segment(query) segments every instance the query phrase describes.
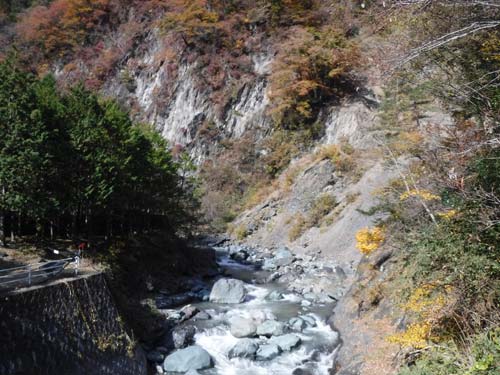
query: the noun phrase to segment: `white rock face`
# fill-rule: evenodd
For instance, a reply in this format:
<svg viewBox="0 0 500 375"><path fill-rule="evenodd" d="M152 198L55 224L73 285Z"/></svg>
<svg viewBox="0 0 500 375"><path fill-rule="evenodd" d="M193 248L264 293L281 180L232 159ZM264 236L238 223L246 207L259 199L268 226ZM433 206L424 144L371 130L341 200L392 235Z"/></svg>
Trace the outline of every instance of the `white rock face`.
<svg viewBox="0 0 500 375"><path fill-rule="evenodd" d="M254 64L254 70L257 74L262 75L264 75L270 73L272 66L273 61L273 57L271 54L267 53L260 53L262 54L253 55L252 60Z"/></svg>
<svg viewBox="0 0 500 375"><path fill-rule="evenodd" d="M195 138L198 127L205 121L211 121L226 137L237 138L242 136L250 129L265 129L270 126L270 122L266 115L269 99L267 95L267 83L266 76L270 70L273 57L265 53L253 56L254 67L257 77L253 82L248 83L242 88L233 104L229 107L222 120L215 115L210 99L209 93L200 91L196 86L195 81L196 68L195 63L181 65L178 69L176 77L170 76L167 69L163 66L155 67L155 56L160 53L162 48L158 42L150 41L151 47L140 60L139 65L145 68L132 73L135 78L136 87L133 95L140 107L144 121L152 123L172 145L179 144L190 148L192 157L201 162L203 151ZM172 98L166 104L157 99L157 94L166 87L170 87ZM113 91L118 92L118 88L114 86Z"/></svg>
<svg viewBox="0 0 500 375"><path fill-rule="evenodd" d="M353 145L361 145L362 140L366 135L366 131L374 122L375 113L360 102L353 102L341 106L332 108L325 123L325 133L324 144L336 144L344 140L346 140Z"/></svg>
<svg viewBox="0 0 500 375"><path fill-rule="evenodd" d="M202 116L207 115L209 111L209 105L207 96L199 92L195 86L192 77L192 67L186 66L182 66L179 71L175 96L169 107L167 117L163 119L159 118L157 123L157 127L162 130L162 136L173 144L178 143L185 145L193 141L193 131L196 124L194 122Z"/></svg>
<svg viewBox="0 0 500 375"><path fill-rule="evenodd" d="M255 86L246 85L239 96L239 100L233 105L226 115L225 124L226 133L236 138L241 137L249 128L260 128L265 127L268 121L264 114L269 103L269 99L267 95L266 84L266 80L262 79L257 82Z"/></svg>

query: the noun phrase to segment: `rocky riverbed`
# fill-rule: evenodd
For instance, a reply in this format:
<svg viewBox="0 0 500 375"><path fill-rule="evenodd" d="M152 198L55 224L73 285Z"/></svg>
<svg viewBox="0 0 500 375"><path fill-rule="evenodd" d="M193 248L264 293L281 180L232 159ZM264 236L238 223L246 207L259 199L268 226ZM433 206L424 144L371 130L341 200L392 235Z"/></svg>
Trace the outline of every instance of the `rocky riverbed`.
<svg viewBox="0 0 500 375"><path fill-rule="evenodd" d="M344 294L343 284L347 272L334 263L309 255L298 257L285 247L271 249L257 248L224 243L213 247L217 253L218 273L212 278L194 280L188 292L177 295L158 295L156 299L157 308L168 319L170 329L163 338L147 348L147 357L157 374L198 374L243 375L274 374L278 375L303 374L329 374L335 362L335 356L340 344L340 337L330 323L336 301Z"/></svg>

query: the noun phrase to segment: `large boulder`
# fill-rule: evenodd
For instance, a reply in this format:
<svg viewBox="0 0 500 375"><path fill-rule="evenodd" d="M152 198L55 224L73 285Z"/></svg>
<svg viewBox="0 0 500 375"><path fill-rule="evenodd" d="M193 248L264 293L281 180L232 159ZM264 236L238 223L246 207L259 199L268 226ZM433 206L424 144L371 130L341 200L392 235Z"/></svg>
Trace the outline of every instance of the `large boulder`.
<svg viewBox="0 0 500 375"><path fill-rule="evenodd" d="M281 352L280 348L277 345L273 344L264 344L266 345L261 345L257 351L256 356L256 360L262 361L271 360L277 357Z"/></svg>
<svg viewBox="0 0 500 375"><path fill-rule="evenodd" d="M268 320L258 326L257 330L257 334L260 336L268 336L266 337L283 335L285 332L285 324L282 322L272 320Z"/></svg>
<svg viewBox="0 0 500 375"><path fill-rule="evenodd" d="M168 372L176 372L185 373L191 370L200 370L213 367L213 360L207 351L198 346L189 346L191 347L179 350L167 356L163 364L164 370Z"/></svg>
<svg viewBox="0 0 500 375"><path fill-rule="evenodd" d="M229 358L241 358L254 359L256 353L258 349L258 345L255 340L249 339L242 339L237 342L234 347L230 350L228 354Z"/></svg>
<svg viewBox="0 0 500 375"><path fill-rule="evenodd" d="M300 345L301 341L300 337L294 334L284 334L286 335L272 337L269 341L270 344L274 344L278 346L282 351L290 351Z"/></svg>
<svg viewBox="0 0 500 375"><path fill-rule="evenodd" d="M307 326L306 322L303 319L299 317L294 317L289 320L289 325L291 329L295 331L302 332Z"/></svg>
<svg viewBox="0 0 500 375"><path fill-rule="evenodd" d="M233 336L238 338L251 337L255 335L257 330L257 327L254 321L250 319L239 317L234 317L229 320L230 326L230 331Z"/></svg>
<svg viewBox="0 0 500 375"><path fill-rule="evenodd" d="M222 303L235 304L243 302L246 296L246 292L245 285L242 281L235 279L219 279L213 286L211 291L209 301L217 303Z"/></svg>

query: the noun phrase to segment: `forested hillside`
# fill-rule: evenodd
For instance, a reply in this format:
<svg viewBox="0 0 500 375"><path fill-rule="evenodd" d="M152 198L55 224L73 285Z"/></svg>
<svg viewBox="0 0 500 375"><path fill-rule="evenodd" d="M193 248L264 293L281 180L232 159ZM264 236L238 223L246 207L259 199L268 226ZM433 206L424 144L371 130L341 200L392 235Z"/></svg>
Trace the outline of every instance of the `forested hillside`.
<svg viewBox="0 0 500 375"><path fill-rule="evenodd" d="M103 0L0 1L0 233L2 242L26 234L49 237L69 237L79 235L126 236L158 229L188 236L195 221L197 233L226 233L234 243L273 248L286 244L297 254L336 260L346 271L348 291L339 304L336 324L345 338L339 357L338 374L493 375L500 371L500 5L497 1L399 0L334 1L304 0Z"/></svg>

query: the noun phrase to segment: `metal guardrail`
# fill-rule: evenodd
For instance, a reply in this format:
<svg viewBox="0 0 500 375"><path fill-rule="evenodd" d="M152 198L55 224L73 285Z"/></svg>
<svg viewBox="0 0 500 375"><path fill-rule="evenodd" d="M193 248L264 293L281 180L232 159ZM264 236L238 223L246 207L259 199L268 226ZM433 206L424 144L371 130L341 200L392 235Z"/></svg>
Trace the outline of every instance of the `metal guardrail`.
<svg viewBox="0 0 500 375"><path fill-rule="evenodd" d="M0 288L7 288L27 286L48 280L58 275L64 271L68 265L73 265L75 277L78 273L80 264L80 257L78 256L69 258L49 261L31 264L23 266L0 270Z"/></svg>

